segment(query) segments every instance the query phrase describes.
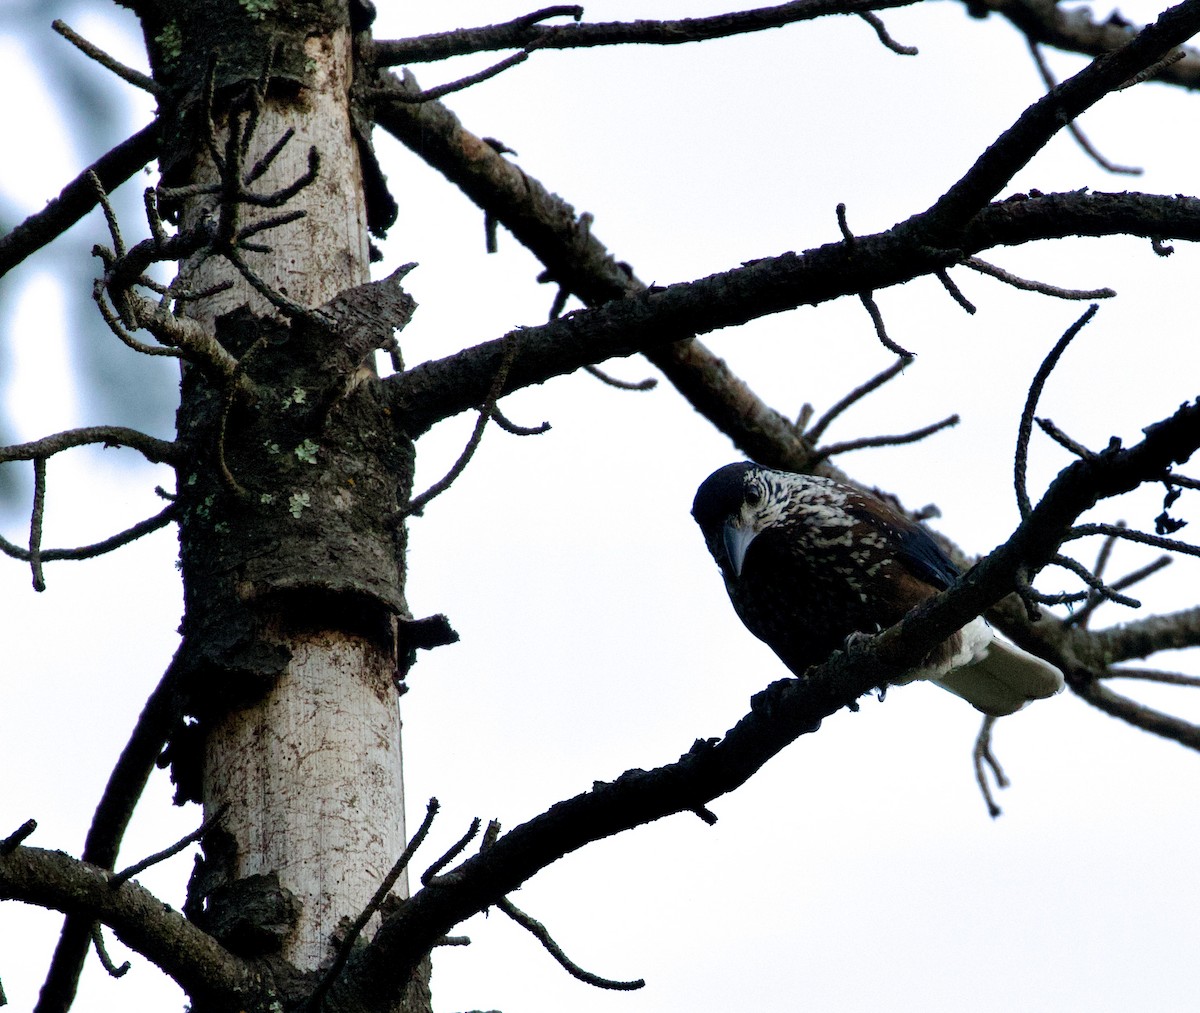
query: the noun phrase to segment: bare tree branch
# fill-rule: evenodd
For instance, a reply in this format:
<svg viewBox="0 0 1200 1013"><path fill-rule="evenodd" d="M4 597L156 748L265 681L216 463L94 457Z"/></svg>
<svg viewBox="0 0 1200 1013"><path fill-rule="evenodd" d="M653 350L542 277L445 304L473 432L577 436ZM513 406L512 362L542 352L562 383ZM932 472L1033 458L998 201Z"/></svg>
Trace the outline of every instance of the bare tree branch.
<svg viewBox="0 0 1200 1013"><path fill-rule="evenodd" d="M1160 651L1200 646L1200 606L1176 612L1152 616L1145 619L1090 633L1090 645L1092 653L1112 663L1144 658Z"/></svg>
<svg viewBox="0 0 1200 1013"><path fill-rule="evenodd" d="M957 253L904 244L899 238L906 226L870 236L855 237L852 249L844 242L757 261L707 278L625 296L548 324L515 330L516 352L503 394L608 358L643 352L664 371L698 409L749 455L770 466L804 470L812 464L812 449L792 422L763 404L708 349L683 339L805 304L817 304L865 290L877 289L931 273L960 255L991 245L1019 243L1067 235L1145 234L1162 230L1167 220L1174 234L1200 240L1200 199L1132 194L1071 193L997 203L982 210L959 237ZM440 419L480 405L500 365L506 336L421 365L383 381L411 433L418 434Z"/></svg>
<svg viewBox="0 0 1200 1013"><path fill-rule="evenodd" d="M1194 750L1200 750L1200 727L1142 704L1116 693L1094 678L1070 682L1076 694L1093 706L1142 730L1177 742Z"/></svg>
<svg viewBox="0 0 1200 1013"><path fill-rule="evenodd" d="M90 58L94 60L120 78L130 84L155 96L161 96L165 90L148 76L124 65L77 33L61 19L57 19L50 24L54 30Z"/></svg>
<svg viewBox="0 0 1200 1013"><path fill-rule="evenodd" d="M1071 300L1089 301L1116 297L1116 291L1107 287L1088 290L1067 289L1032 280L1024 279L977 257L970 257L962 263L967 267L1000 280L1009 285L1020 290L1032 291L1062 299Z"/></svg>
<svg viewBox="0 0 1200 1013"><path fill-rule="evenodd" d="M90 925L97 920L111 927L124 944L162 968L189 994L203 997L217 992L231 1001L259 994L261 970L229 952L179 913L133 881L113 890L108 872L60 852L20 846L8 855L0 855L0 900L16 900L54 910L74 912L87 923L85 947L91 943Z"/></svg>
<svg viewBox="0 0 1200 1013"><path fill-rule="evenodd" d="M471 53L517 48L562 49L624 44L675 45L749 33L830 15L857 13L910 5L916 0L801 0L791 3L706 17L663 21L640 20L631 22L583 23L547 26L536 22L555 15L582 16L582 7L552 8L502 24L428 35L410 39L377 42L374 48L378 67L434 61Z"/></svg>
<svg viewBox="0 0 1200 1013"><path fill-rule="evenodd" d="M923 241L936 245L956 242L958 232L1066 124L1200 30L1200 1L1186 0L1162 13L1154 24L1147 27L1120 49L1098 56L1086 68L1053 89L1031 106L987 148L965 175L928 209L907 223Z"/></svg>
<svg viewBox="0 0 1200 1013"><path fill-rule="evenodd" d="M1103 21L1096 21L1089 7L1062 7L1053 0L969 0L968 6L973 14L977 11L1000 13L1030 40L1065 51L1095 56L1114 51L1127 44L1140 30L1139 26L1125 20L1115 12ZM1160 70L1156 80L1190 89L1200 89L1200 51L1190 47L1183 47L1183 60Z"/></svg>
<svg viewBox="0 0 1200 1013"><path fill-rule="evenodd" d="M1087 156L1103 169L1114 174L1140 176L1144 171L1139 167L1127 167L1111 162L1096 149L1076 121L1072 121L1066 125L1068 132ZM1031 55L1047 90L1057 87L1058 83L1043 55L1039 44L1031 39L1027 39Z"/></svg>
<svg viewBox="0 0 1200 1013"><path fill-rule="evenodd" d="M113 148L81 173L40 211L30 216L0 239L0 277L63 233L97 205L98 198L91 180L93 174L100 180L106 192L111 192L158 155L157 126L156 120Z"/></svg>
<svg viewBox="0 0 1200 1013"><path fill-rule="evenodd" d="M82 861L102 869L112 869L126 829L151 773L170 735L185 711L187 697L184 690L185 674L182 646L176 653L158 685L147 700L133 731L110 776L95 812L83 851ZM66 919L36 1009L38 1013L62 1013L71 1007L90 940L90 929L93 919L84 914L70 913Z"/></svg>
<svg viewBox="0 0 1200 1013"><path fill-rule="evenodd" d="M107 538L93 544L64 549L38 549L37 558L41 563L64 560L78 561L97 557L122 547L173 522L179 513L172 503L157 514ZM31 550L17 545L0 536L0 551L11 558L29 562L33 561Z"/></svg>
<svg viewBox="0 0 1200 1013"><path fill-rule="evenodd" d="M623 981L604 978L582 968L570 959L542 923L519 908L507 898L501 898L497 903L497 907L519 925L531 933L566 971L578 980L602 989L630 991L645 987L645 979L640 979Z"/></svg>
<svg viewBox="0 0 1200 1013"><path fill-rule="evenodd" d="M64 431L32 442L0 447L0 463L50 457L69 449L90 444L102 444L106 447L128 447L136 450L153 463L181 464L184 459L184 448L178 443L159 439L130 428L121 426L95 426Z"/></svg>
<svg viewBox="0 0 1200 1013"><path fill-rule="evenodd" d="M499 900L544 867L588 843L674 813L690 811L741 785L768 759L800 735L816 730L822 719L915 664L934 645L1007 594L1021 571L1035 572L1049 561L1077 517L1100 501L1153 480L1200 448L1200 404L1199 400L1144 430L1145 438L1131 449L1113 449L1065 467L1011 537L949 589L914 610L894 627L838 653L800 679L781 679L753 698L750 712L720 740L700 740L679 761L651 771L630 770L611 783L596 783L590 791L564 801L499 838L486 850L429 884L386 920L359 962L360 981L372 989L395 990L426 951L459 922ZM1140 726L1163 733L1166 721L1139 713Z"/></svg>

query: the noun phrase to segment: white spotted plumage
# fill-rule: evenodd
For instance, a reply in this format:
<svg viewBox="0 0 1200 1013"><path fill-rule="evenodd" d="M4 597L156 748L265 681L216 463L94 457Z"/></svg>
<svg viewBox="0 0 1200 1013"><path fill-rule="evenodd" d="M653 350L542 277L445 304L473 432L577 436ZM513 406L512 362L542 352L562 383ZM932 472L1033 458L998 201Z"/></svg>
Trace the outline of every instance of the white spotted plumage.
<svg viewBox="0 0 1200 1013"><path fill-rule="evenodd" d="M879 498L826 478L794 474L743 463L720 468L699 487L692 512L720 569L736 612L750 631L767 643L795 674L801 675L856 635L873 633L898 621L911 608L955 582L959 573L928 533ZM985 621L977 618L948 639L899 682L929 678L989 714L1010 714L1032 699L1050 696L1062 688L1062 675L1051 665L995 638Z"/></svg>

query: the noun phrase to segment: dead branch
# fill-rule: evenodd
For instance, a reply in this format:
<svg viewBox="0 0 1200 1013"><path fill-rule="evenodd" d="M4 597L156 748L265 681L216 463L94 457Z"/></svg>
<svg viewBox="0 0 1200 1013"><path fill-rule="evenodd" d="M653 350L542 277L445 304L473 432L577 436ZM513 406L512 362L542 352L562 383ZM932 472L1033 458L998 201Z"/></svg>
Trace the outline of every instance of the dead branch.
<svg viewBox="0 0 1200 1013"><path fill-rule="evenodd" d="M909 5L914 0L802 0L793 3L708 17L661 21L640 20L631 22L579 23L561 26L547 26L537 23L551 16L568 15L578 22L582 15L581 7L554 7L501 24L434 34L411 39L376 42L375 56L378 67L434 61L471 53L517 48L563 49L625 44L675 45L749 33L830 15L857 13Z"/></svg>
<svg viewBox="0 0 1200 1013"><path fill-rule="evenodd" d="M857 12L859 17L868 23L875 32L878 39L886 48L900 55L914 56L919 54L918 47L903 45L896 41L889 33L883 21L874 13L870 10Z"/></svg>
<svg viewBox="0 0 1200 1013"><path fill-rule="evenodd" d="M1109 664L1148 657L1160 651L1200 646L1200 606L1152 617L1089 633L1088 644L1092 653L1107 660Z"/></svg>
<svg viewBox="0 0 1200 1013"><path fill-rule="evenodd" d="M591 842L674 813L690 811L741 785L771 757L800 735L816 730L822 719L912 666L934 645L1010 592L1020 571L1035 572L1048 562L1078 516L1104 498L1118 495L1156 478L1173 463L1184 461L1200 447L1200 404L1199 400L1145 429L1145 439L1129 449L1111 448L1091 459L1076 461L1064 468L1010 537L951 588L919 607L890 629L855 644L798 679L781 679L753 698L750 712L720 740L700 740L678 761L650 771L634 770L555 806L497 839L491 846L417 892L402 909L387 917L360 962L360 981L392 992L434 943L465 918L496 902L544 867ZM1139 726L1163 733L1168 721L1138 713Z"/></svg>
<svg viewBox="0 0 1200 1013"><path fill-rule="evenodd" d="M428 885L455 858L464 851L469 844L478 834L482 826L481 818L475 817L464 835L423 872L421 876L422 885Z"/></svg>
<svg viewBox="0 0 1200 1013"><path fill-rule="evenodd" d="M0 447L0 463L50 457L72 448L92 444L101 444L106 447L128 447L136 450L151 463L183 464L185 450L179 443L158 439L130 428L121 426L96 426L67 430L32 442Z"/></svg>
<svg viewBox="0 0 1200 1013"><path fill-rule="evenodd" d="M39 548L37 555L41 563L64 560L78 561L97 557L124 546L173 522L178 514L177 508L173 503L155 515L96 543L67 549L49 549ZM32 562L32 551L16 545L0 536L0 551L11 558L26 562Z"/></svg>
<svg viewBox="0 0 1200 1013"><path fill-rule="evenodd" d="M1200 236L1200 203L1189 198L1153 198L1147 195L1074 193L1036 196L993 204L979 211L956 238L957 252L942 253L925 245L904 245L914 228L913 220L883 234L855 239L860 256L851 259L837 243L794 257L772 258L713 277L715 304L720 305L739 288L743 272L778 272L754 298L760 314L785 308L779 297L788 287L791 264L801 269L791 276L803 291L792 304L813 303L901 282L946 267L991 246L1016 244L1061 236L1114 234ZM645 286L595 239L594 229L581 234L574 210L485 142L464 129L455 116L438 102L415 106L392 105L379 111L379 124L448 177L545 263L555 279L591 307L641 291ZM651 338L642 349L694 407L750 457L770 466L802 471L810 466L810 448L789 420L762 402L719 358L697 341L658 345ZM479 345L454 363L473 378L469 401L435 407L443 391L428 390L419 409L407 394L402 398L418 433L434 421L480 403L496 364L491 352ZM534 383L606 357L599 352L530 380ZM390 87L419 90L410 77L403 83L393 77ZM678 329L676 337L706 332L708 328ZM531 362L523 348L520 361ZM874 271L884 263L888 272ZM479 356L477 366L466 360Z"/></svg>
<svg viewBox="0 0 1200 1013"><path fill-rule="evenodd" d="M904 434L864 437L832 444L817 448L813 451L813 462L820 462L845 453L861 449L878 447L903 445L919 441L944 429L955 426L961 421L958 414L953 414L939 421Z"/></svg>
<svg viewBox="0 0 1200 1013"><path fill-rule="evenodd" d="M46 586L42 566L42 552L41 543L44 513L46 485L46 458L38 457L33 460L34 470L34 488L30 527L28 558L32 573L32 584L35 591L43 592Z"/></svg>
<svg viewBox="0 0 1200 1013"><path fill-rule="evenodd" d="M37 829L37 821L30 818L15 831L0 841L0 857L10 854L30 836Z"/></svg>
<svg viewBox="0 0 1200 1013"><path fill-rule="evenodd" d="M1065 449L1079 457L1088 457L1092 455L1091 450L1070 437L1060 429L1048 418L1036 417L1034 421L1044 433Z"/></svg>
<svg viewBox="0 0 1200 1013"><path fill-rule="evenodd" d="M627 381L621 380L609 374L595 365L585 365L585 371L607 385L621 390L636 391L648 391L656 388L658 381L654 378L647 378L640 381Z"/></svg>
<svg viewBox="0 0 1200 1013"><path fill-rule="evenodd" d="M59 18L52 22L51 27L59 34L87 56L126 82L155 96L161 96L164 92L163 88L150 77L126 66L78 34Z"/></svg>
<svg viewBox="0 0 1200 1013"><path fill-rule="evenodd" d="M645 979L640 979L625 981L608 979L587 971L572 961L553 938L543 924L517 907L506 897L500 899L496 906L520 926L532 934L566 971L578 980L602 989L628 991L645 987Z"/></svg>
<svg viewBox="0 0 1200 1013"><path fill-rule="evenodd" d="M91 938L98 957L105 970L111 977L118 978L124 976L132 966L129 961L125 961L122 965L118 966L114 963L108 953L104 942L102 928L98 922L92 925Z"/></svg>
<svg viewBox="0 0 1200 1013"><path fill-rule="evenodd" d="M1116 174L1137 176L1143 173L1143 168L1122 166L1112 162L1103 156L1091 142L1076 121L1066 123L1067 130L1083 152L1104 170ZM1051 90L1058 86L1058 82L1045 59L1038 43L1027 37L1028 46L1031 56L1047 90Z"/></svg>
<svg viewBox="0 0 1200 1013"><path fill-rule="evenodd" d="M1098 310L1098 304L1092 304L1086 312L1067 329L1042 362L1030 386L1019 427L1014 463L1014 484L1018 507L1023 518L1029 517L1032 507L1026 484L1026 471L1030 436L1037 405L1046 382L1067 347Z"/></svg>
<svg viewBox="0 0 1200 1013"><path fill-rule="evenodd" d="M405 92L385 88L367 92L367 97L379 101L418 104L436 100L453 93L486 81L513 67L525 62L530 54L527 49L506 58L483 70L463 77L454 81L416 93ZM494 252L494 233L493 238L489 243L489 252Z"/></svg>
<svg viewBox="0 0 1200 1013"><path fill-rule="evenodd" d="M1115 13L1102 21L1095 20L1092 10L1086 7L1063 8L1052 0L971 0L971 9L995 12L1005 17L1031 41L1050 46L1064 51L1096 56L1119 49L1137 35L1141 29ZM1182 46L1183 60L1157 70L1156 81L1191 89L1200 88L1200 50Z"/></svg>
<svg viewBox="0 0 1200 1013"><path fill-rule="evenodd" d="M1121 678L1153 682L1162 684L1184 686L1194 688L1200 688L1200 677L1173 672L1158 670L1118 668L1111 668L1101 674L1105 678Z"/></svg>
<svg viewBox="0 0 1200 1013"><path fill-rule="evenodd" d="M963 261L964 265L978 272L995 278L1019 290L1031 291L1066 300L1089 301L1116 297L1116 291L1107 287L1097 289L1085 290L1068 289L1033 280L1024 279L977 257L971 257Z"/></svg>
<svg viewBox="0 0 1200 1013"><path fill-rule="evenodd" d="M872 292L859 292L859 298L870 317L877 337L881 344L891 352L896 355L903 358L910 358L914 357L912 353L905 349L889 337L881 314Z"/></svg>
<svg viewBox="0 0 1200 1013"><path fill-rule="evenodd" d="M158 685L147 700L128 742L114 767L95 811L82 854L83 863L102 869L111 869L115 862L123 836L142 792L171 733L184 714L187 702L182 646L176 653ZM87 953L93 919L83 913L67 914L41 993L39 1009L53 1010L70 1008Z"/></svg>
<svg viewBox="0 0 1200 1013"><path fill-rule="evenodd" d="M1002 814L1002 810L995 801L988 781L987 772L989 768L999 790L1010 786L1010 782L992 751L991 744L991 737L997 718L991 715L985 715L973 749L973 762L977 783L988 810L989 816L994 819Z"/></svg>
<svg viewBox="0 0 1200 1013"><path fill-rule="evenodd" d="M208 832L223 818L228 808L228 803L220 807L194 831L191 832L169 847L159 852L155 853L117 873L111 877L110 884L114 889L149 868L176 855L192 844L203 839Z"/></svg>
<svg viewBox="0 0 1200 1013"><path fill-rule="evenodd" d="M1189 0L1162 13L1155 23L1145 28L1123 47L1097 57L1088 66L1053 89L1031 106L983 152L968 172L929 208L908 223L925 242L935 245L956 242L960 231L1063 126L1077 118L1095 103L1200 31L1200 2Z"/></svg>
<svg viewBox="0 0 1200 1013"><path fill-rule="evenodd" d="M1183 541L1151 534L1122 526L1098 523L1075 526L1067 536L1067 541L1095 535L1104 535L1157 547L1187 555L1200 556L1200 547Z"/></svg>
<svg viewBox="0 0 1200 1013"><path fill-rule="evenodd" d="M968 314L973 315L977 312L977 307L966 297L958 286L953 280L946 269L939 269L935 275L946 291Z"/></svg>
<svg viewBox="0 0 1200 1013"><path fill-rule="evenodd" d="M1177 742L1191 749L1200 750L1200 727L1134 701L1114 692L1093 677L1069 682L1077 695L1096 708L1137 728Z"/></svg>
<svg viewBox="0 0 1200 1013"><path fill-rule="evenodd" d="M821 437L830 424L853 405L897 376L914 361L914 357L910 355L900 357L891 365L851 391L832 406L809 428L804 431L805 437L815 444Z"/></svg>
<svg viewBox="0 0 1200 1013"><path fill-rule="evenodd" d="M1120 591L1139 583L1170 564L1173 558L1169 556L1163 556L1115 581L1111 582L1110 586L1113 590ZM1098 607L1108 599L1097 593L1090 594L1082 607L1061 621L1066 625L1075 625L1082 629L1086 627L1090 617ZM1116 538L1105 539L1104 546L1114 543ZM1099 576L1099 570L1092 570Z"/></svg>
<svg viewBox="0 0 1200 1013"><path fill-rule="evenodd" d="M549 266L561 285L592 306L644 290L645 286L596 239L593 231L581 232L574 209L504 157L493 146L465 130L451 111L437 102L415 106L393 105L378 109L378 123L449 178ZM787 420L761 402L725 364L698 341L654 350L647 356L700 411L756 460L799 470L807 458L807 449ZM389 87L420 90L410 75L403 80L389 76ZM474 403L478 403L487 387L481 385Z"/></svg>
<svg viewBox="0 0 1200 1013"><path fill-rule="evenodd" d="M157 134L158 125L156 120L117 145L81 173L39 212L31 215L0 239L0 276L52 241L81 219L98 204L98 199L91 179L93 175L100 180L105 192L111 192L157 156L158 147Z"/></svg>
<svg viewBox="0 0 1200 1013"><path fill-rule="evenodd" d="M160 967L191 995L224 994L232 1004L242 998L248 1005L261 986L261 970L231 953L178 912L135 882L116 890L110 889L108 872L60 852L20 846L11 853L0 857L0 900L16 900L59 911L72 911L86 922L85 947L91 943L91 925L97 920L112 928L123 943Z"/></svg>

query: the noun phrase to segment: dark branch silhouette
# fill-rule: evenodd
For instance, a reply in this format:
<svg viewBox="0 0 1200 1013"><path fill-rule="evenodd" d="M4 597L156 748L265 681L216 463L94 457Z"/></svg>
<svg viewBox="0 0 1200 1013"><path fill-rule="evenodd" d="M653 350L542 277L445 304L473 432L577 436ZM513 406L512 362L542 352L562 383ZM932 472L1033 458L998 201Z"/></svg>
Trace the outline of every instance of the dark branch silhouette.
<svg viewBox="0 0 1200 1013"><path fill-rule="evenodd" d="M549 26L538 23L552 16L573 16L578 23L583 7L555 7L502 24L428 35L410 39L376 42L375 49L377 65L384 66L434 61L471 53L516 48L563 49L628 44L676 45L745 34L830 15L861 13L909 5L916 0L801 0L781 5L706 17L661 21L644 20L629 22L583 23Z"/></svg>

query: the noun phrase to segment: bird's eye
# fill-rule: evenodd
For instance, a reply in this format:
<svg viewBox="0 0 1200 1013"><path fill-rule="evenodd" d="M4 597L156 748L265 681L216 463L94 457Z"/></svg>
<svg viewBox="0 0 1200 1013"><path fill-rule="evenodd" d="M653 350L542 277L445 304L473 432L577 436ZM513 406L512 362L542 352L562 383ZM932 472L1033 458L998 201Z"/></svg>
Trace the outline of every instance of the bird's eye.
<svg viewBox="0 0 1200 1013"><path fill-rule="evenodd" d="M763 501L763 494L761 490L752 487L748 489L745 494L745 500L746 504L752 507L757 507L761 505Z"/></svg>

